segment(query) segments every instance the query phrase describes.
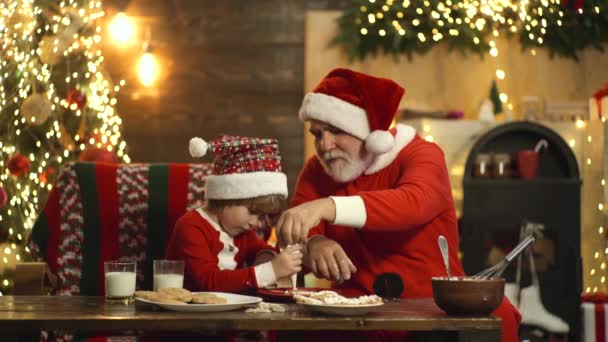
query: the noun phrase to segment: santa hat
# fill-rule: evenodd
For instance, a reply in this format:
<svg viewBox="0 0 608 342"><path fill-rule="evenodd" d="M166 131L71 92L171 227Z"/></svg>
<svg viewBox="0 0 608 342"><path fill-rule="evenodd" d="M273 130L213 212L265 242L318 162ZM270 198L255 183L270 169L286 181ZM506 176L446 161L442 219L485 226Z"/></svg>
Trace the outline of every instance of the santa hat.
<svg viewBox="0 0 608 342"><path fill-rule="evenodd" d="M207 177L205 199L243 199L269 195L281 195L287 198L287 176L281 172L281 159L277 140L271 139L252 138L224 135L212 141L207 142L197 137L191 139L189 145L189 152L194 157L203 157L209 149L217 155L214 161L212 174Z"/></svg>
<svg viewBox="0 0 608 342"><path fill-rule="evenodd" d="M366 148L370 153L381 154L390 151L395 142L393 136L388 130L392 122L404 93L404 89L392 80L372 76L346 69L334 69L321 81L313 91L305 96L299 113L301 121L316 120L329 124L365 141Z"/></svg>

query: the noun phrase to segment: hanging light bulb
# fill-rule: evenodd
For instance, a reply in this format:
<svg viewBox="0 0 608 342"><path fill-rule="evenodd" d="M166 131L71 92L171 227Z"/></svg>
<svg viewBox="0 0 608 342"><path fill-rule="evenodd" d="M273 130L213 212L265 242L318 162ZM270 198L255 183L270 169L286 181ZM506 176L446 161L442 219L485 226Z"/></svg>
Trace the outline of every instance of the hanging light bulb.
<svg viewBox="0 0 608 342"><path fill-rule="evenodd" d="M141 83L146 87L148 87L154 84L158 77L158 64L156 59L153 53L153 50L150 43L145 43L144 48L144 52L140 59L138 63L137 70L138 76Z"/></svg>
<svg viewBox="0 0 608 342"><path fill-rule="evenodd" d="M112 40L117 43L126 44L130 42L133 38L135 34L135 26L133 22L130 17L125 14L124 11L120 11L112 20L109 27L110 35Z"/></svg>

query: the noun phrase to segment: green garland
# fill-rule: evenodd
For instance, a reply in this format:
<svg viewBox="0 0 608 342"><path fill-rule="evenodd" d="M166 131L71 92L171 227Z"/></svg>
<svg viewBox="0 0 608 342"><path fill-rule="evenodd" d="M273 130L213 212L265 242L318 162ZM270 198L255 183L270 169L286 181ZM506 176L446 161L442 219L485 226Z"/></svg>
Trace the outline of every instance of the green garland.
<svg viewBox="0 0 608 342"><path fill-rule="evenodd" d="M521 1L511 0L513 6L500 7L506 0L485 1L496 5L481 8L470 5L481 1L469 0L354 0L338 19L339 32L332 42L332 46L343 46L351 60L362 60L369 56L374 56L381 52L396 56L407 55L410 60L414 54L423 54L439 43L447 44L450 51L457 50L464 55L472 53L482 56L491 51L497 35L518 36L522 49L541 48L548 49L551 56L558 55L578 60L578 53L589 46L604 52L602 45L608 41L608 0L529 0L523 16L519 6Z"/></svg>

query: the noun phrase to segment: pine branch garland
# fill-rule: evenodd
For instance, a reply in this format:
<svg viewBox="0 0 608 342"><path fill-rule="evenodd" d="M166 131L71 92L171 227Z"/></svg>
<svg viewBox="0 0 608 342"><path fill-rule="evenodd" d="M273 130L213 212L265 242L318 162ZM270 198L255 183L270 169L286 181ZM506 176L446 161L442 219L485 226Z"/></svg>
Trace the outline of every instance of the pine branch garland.
<svg viewBox="0 0 608 342"><path fill-rule="evenodd" d="M580 52L588 47L603 51L604 45L608 40L608 1L602 0L576 2L577 6L570 4L562 5L560 0L530 0L527 4L521 1L487 0L482 7L473 7L473 3L480 3L466 0L353 0L351 6L345 9L337 21L340 30L329 45L343 47L351 60L361 60L382 53L392 55L397 58L404 55L411 59L415 55L423 55L438 44L445 43L450 51L457 50L463 55L474 54L482 56L489 52L491 48L490 42L499 34L518 38L523 50L536 48L548 50L551 56L560 56L578 60Z"/></svg>

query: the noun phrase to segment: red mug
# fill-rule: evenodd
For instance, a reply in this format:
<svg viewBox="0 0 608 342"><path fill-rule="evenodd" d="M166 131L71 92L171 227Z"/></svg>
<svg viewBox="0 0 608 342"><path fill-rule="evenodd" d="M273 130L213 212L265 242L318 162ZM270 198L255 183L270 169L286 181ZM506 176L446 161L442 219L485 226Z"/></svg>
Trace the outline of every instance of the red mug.
<svg viewBox="0 0 608 342"><path fill-rule="evenodd" d="M536 178L538 172L539 158L539 153L533 150L522 150L517 153L517 162L519 174L521 179L532 179Z"/></svg>

